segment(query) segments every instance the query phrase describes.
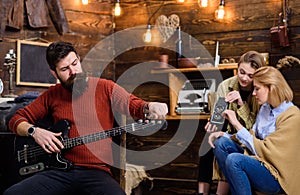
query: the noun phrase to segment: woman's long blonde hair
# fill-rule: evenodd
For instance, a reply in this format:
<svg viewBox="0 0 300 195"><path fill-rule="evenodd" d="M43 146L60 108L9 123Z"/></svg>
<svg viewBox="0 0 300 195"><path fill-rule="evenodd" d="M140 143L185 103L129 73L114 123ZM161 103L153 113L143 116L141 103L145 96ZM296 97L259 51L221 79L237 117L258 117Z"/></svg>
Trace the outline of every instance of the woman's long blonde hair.
<svg viewBox="0 0 300 195"><path fill-rule="evenodd" d="M294 101L293 100L293 92L292 90L279 70L271 66L265 66L256 70L254 74L253 75L253 80L257 82L258 82L264 86L268 87L269 91L268 98L269 104L275 107L279 106L283 101L290 102Z"/></svg>

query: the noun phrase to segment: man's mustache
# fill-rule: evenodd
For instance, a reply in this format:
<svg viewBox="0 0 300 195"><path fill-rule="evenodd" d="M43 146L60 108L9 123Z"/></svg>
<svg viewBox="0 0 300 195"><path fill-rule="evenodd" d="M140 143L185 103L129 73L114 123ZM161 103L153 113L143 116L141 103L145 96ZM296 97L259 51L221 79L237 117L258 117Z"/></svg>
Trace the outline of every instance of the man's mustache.
<svg viewBox="0 0 300 195"><path fill-rule="evenodd" d="M69 81L73 81L77 76L77 74L72 74L68 79Z"/></svg>
<svg viewBox="0 0 300 195"><path fill-rule="evenodd" d="M76 73L78 74L73 74L66 80L69 82L73 82L75 79L76 77L77 79L78 80L86 79L86 74L82 73Z"/></svg>

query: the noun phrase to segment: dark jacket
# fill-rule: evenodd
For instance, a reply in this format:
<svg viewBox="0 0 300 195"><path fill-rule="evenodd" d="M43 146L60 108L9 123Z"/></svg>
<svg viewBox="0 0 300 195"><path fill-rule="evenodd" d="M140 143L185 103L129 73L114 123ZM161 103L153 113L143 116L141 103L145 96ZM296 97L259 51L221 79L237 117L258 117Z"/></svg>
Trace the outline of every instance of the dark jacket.
<svg viewBox="0 0 300 195"><path fill-rule="evenodd" d="M3 0L0 4L1 18L0 37L2 37L6 26L21 30L24 23L24 11L25 11L29 26L33 28L37 28L46 27L49 25L48 20L48 15L49 15L58 33L61 34L69 32L69 29L66 17L60 0L25 0L25 5L23 0Z"/></svg>

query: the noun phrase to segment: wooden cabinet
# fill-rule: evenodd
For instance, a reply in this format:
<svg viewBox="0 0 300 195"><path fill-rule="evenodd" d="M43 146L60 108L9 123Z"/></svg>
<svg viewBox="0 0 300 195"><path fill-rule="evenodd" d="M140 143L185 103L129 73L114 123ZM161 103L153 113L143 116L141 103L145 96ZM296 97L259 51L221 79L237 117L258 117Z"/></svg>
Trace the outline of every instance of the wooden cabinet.
<svg viewBox="0 0 300 195"><path fill-rule="evenodd" d="M184 83L187 79L191 77L195 78L205 78L203 79L215 78L218 86L221 81L233 75L236 75L237 69L237 64L236 63L232 64L221 64L217 67L194 68L169 69L156 69L152 70L152 74L168 74L169 90L169 102L170 106L169 115L167 118L168 120L189 119L206 119L209 117L207 114L201 115L177 115L175 108L177 104L178 94ZM226 75L222 74L226 72L226 71L230 73Z"/></svg>

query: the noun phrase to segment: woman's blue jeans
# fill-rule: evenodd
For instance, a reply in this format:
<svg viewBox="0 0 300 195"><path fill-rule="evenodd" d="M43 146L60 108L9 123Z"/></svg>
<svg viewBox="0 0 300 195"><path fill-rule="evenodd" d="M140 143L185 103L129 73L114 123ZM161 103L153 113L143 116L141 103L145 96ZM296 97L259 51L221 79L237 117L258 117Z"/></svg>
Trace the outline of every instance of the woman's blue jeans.
<svg viewBox="0 0 300 195"><path fill-rule="evenodd" d="M244 150L242 147L230 139L225 137L220 137L214 141L215 148L214 149L214 153L218 163L228 182L230 186L231 194L234 195L252 195L252 190L259 191L265 193L271 194L284 193L278 181L271 174L269 170L259 161L252 157L243 154Z"/></svg>

